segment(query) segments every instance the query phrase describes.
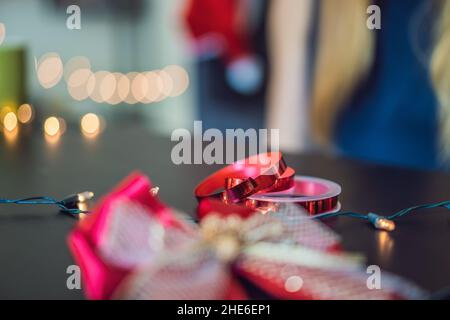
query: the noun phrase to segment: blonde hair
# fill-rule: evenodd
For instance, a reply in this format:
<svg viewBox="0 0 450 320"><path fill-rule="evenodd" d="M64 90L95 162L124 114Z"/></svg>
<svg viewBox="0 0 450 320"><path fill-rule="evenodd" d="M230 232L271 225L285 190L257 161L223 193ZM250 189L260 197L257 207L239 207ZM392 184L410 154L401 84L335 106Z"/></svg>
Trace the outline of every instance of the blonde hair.
<svg viewBox="0 0 450 320"><path fill-rule="evenodd" d="M372 65L375 46L375 32L370 30L366 25L368 16L367 9L371 4L372 0L321 0L318 36L318 43L311 101L312 105L312 119L313 133L318 143L329 144L333 132L336 119L343 106L357 87L364 79ZM450 0L441 0L441 16L438 20L437 27L436 41L430 61L430 74L440 107L440 135L444 153L450 156Z"/></svg>
<svg viewBox="0 0 450 320"><path fill-rule="evenodd" d="M444 0L442 4L441 13L441 17L437 25L436 42L430 62L430 70L433 83L440 106L439 110L440 130L440 137L442 149L442 157L446 160L450 159L450 0Z"/></svg>

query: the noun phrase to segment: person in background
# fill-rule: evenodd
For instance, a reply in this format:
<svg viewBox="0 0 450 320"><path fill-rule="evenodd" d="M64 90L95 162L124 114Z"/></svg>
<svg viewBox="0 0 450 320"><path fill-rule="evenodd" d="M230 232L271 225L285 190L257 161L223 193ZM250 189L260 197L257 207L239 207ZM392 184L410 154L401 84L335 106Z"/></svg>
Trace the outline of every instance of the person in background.
<svg viewBox="0 0 450 320"><path fill-rule="evenodd" d="M351 157L383 163L430 169L442 168L450 158L450 0L381 0L377 1L363 0L278 0L271 1L269 9L268 36L269 56L271 69L268 94L267 127L280 129L280 146L289 151L299 151L318 145ZM371 30L367 27L368 7L374 4L381 8L381 30Z"/></svg>
<svg viewBox="0 0 450 320"><path fill-rule="evenodd" d="M202 121L205 128L214 128L222 130L229 128L258 129L264 127L264 114L266 78L266 39L265 32L268 0L185 0L181 18L186 29L191 49L196 57L195 69L197 82L196 87L197 112L196 117Z"/></svg>

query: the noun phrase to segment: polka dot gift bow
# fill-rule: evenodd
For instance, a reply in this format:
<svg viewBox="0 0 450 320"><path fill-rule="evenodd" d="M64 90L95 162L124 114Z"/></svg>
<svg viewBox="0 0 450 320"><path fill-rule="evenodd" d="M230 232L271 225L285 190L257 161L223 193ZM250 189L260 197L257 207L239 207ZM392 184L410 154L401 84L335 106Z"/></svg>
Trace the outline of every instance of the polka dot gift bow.
<svg viewBox="0 0 450 320"><path fill-rule="evenodd" d="M217 200L203 200L198 207L199 224L195 224L161 203L156 196L148 179L139 173L134 173L101 201L91 215L80 221L69 237L70 248L82 272L86 296L91 299L244 299L248 296L235 275L241 275L275 298L292 299L376 299L415 298L422 297L421 291L404 281L383 273L381 290L370 290L367 285L367 275L360 256L343 253L339 248L339 237L321 223L310 219L299 207L289 205L281 206L278 211L269 215L258 214L246 207L226 204Z"/></svg>

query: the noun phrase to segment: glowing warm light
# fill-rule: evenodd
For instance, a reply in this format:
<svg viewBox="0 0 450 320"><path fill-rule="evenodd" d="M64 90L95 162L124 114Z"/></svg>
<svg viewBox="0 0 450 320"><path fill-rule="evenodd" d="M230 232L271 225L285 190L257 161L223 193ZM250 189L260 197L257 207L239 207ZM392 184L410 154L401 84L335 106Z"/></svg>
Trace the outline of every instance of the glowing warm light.
<svg viewBox="0 0 450 320"><path fill-rule="evenodd" d="M89 211L89 208L87 202L79 202L77 205L78 209L82 211ZM81 220L86 218L90 215L87 213L82 213L84 212L77 214L78 219Z"/></svg>
<svg viewBox="0 0 450 320"><path fill-rule="evenodd" d="M93 199L94 197L94 193L90 191L85 191L77 194L78 198L78 202L85 202Z"/></svg>
<svg viewBox="0 0 450 320"><path fill-rule="evenodd" d="M6 36L6 28L4 24L2 23L0 23L0 45L2 44Z"/></svg>
<svg viewBox="0 0 450 320"><path fill-rule="evenodd" d="M59 135L63 135L66 131L67 127L66 122L63 118L59 117L58 119L59 123Z"/></svg>
<svg viewBox="0 0 450 320"><path fill-rule="evenodd" d="M124 100L128 94L129 89L129 85L127 77L120 73L112 73L115 78L115 89L112 96L108 99L105 101L109 104L114 105L118 104ZM128 84L128 89L127 87Z"/></svg>
<svg viewBox="0 0 450 320"><path fill-rule="evenodd" d="M33 114L33 110L30 104L23 104L18 108L17 115L18 119L20 123L24 124L28 123L32 120Z"/></svg>
<svg viewBox="0 0 450 320"><path fill-rule="evenodd" d="M134 96L132 88L132 85L135 77L137 77L138 73L136 72L129 72L131 73L127 73L126 76L128 80L129 86L129 90L128 94L124 100L127 104L136 104L138 101Z"/></svg>
<svg viewBox="0 0 450 320"><path fill-rule="evenodd" d="M172 80L172 84L173 84L172 90L169 95L173 97L179 96L185 92L189 86L189 76L185 69L180 66L174 65L167 66L167 67L163 69L168 73Z"/></svg>
<svg viewBox="0 0 450 320"><path fill-rule="evenodd" d="M162 94L164 84L163 81L157 72L150 71L145 73L145 76L147 80L148 86L148 90L146 95L146 99L150 102L154 102L158 100Z"/></svg>
<svg viewBox="0 0 450 320"><path fill-rule="evenodd" d="M121 101L125 101L125 100L128 96L130 93L130 79L126 76L122 74L121 74L117 83L117 93Z"/></svg>
<svg viewBox="0 0 450 320"><path fill-rule="evenodd" d="M116 81L116 77L112 73L105 71L99 71L94 74L95 80L95 88L90 96L92 100L98 103L102 103L106 101L112 97L116 89L117 84Z"/></svg>
<svg viewBox="0 0 450 320"><path fill-rule="evenodd" d="M81 56L77 56L72 58L65 64L64 69L64 77L66 82L68 82L71 77L73 73L81 69L90 70L91 70L91 65L90 61L87 57Z"/></svg>
<svg viewBox="0 0 450 320"><path fill-rule="evenodd" d="M381 230L388 231L394 231L396 227L395 222L391 220L381 217L379 217L375 222L374 224L376 228Z"/></svg>
<svg viewBox="0 0 450 320"><path fill-rule="evenodd" d="M129 104L158 102L168 97L175 97L180 95L186 91L189 86L189 75L183 67L176 65L169 65L162 70L158 70L140 73L136 72L131 72L125 75L117 72L99 71L92 73L90 61L85 57L74 57L66 65L64 72L68 91L72 98L79 101L83 100L89 97L94 101L98 103L106 103L114 105L124 102ZM42 68L42 60L36 68ZM48 80L43 83L49 83Z"/></svg>
<svg viewBox="0 0 450 320"><path fill-rule="evenodd" d="M94 73L95 85L94 89L90 95L90 98L94 101L98 103L100 103L104 102L101 95L100 90L101 83L103 79L108 73L109 72L103 71L98 71Z"/></svg>
<svg viewBox="0 0 450 320"><path fill-rule="evenodd" d="M104 101L105 101L111 98L116 90L117 83L116 81L116 77L111 73L107 73L100 84L100 94L103 100Z"/></svg>
<svg viewBox="0 0 450 320"><path fill-rule="evenodd" d="M146 97L149 90L149 84L144 74L140 73L139 73L137 74L136 74L131 83L131 91L133 96L136 101L143 103L148 103Z"/></svg>
<svg viewBox="0 0 450 320"><path fill-rule="evenodd" d="M377 247L379 256L382 261L388 263L391 258L393 252L394 244L394 239L391 237L390 232L386 231L381 231L376 233L377 241Z"/></svg>
<svg viewBox="0 0 450 320"><path fill-rule="evenodd" d="M78 69L71 73L67 80L67 83L68 87L75 88L79 87L86 83L89 79L93 73L89 70L91 69L83 68L82 69Z"/></svg>
<svg viewBox="0 0 450 320"><path fill-rule="evenodd" d="M87 113L89 114L84 115L81 120L81 128L82 132L86 135L93 135L97 134L100 130L100 119L97 115L92 113Z"/></svg>
<svg viewBox="0 0 450 320"><path fill-rule="evenodd" d="M50 117L48 118L47 118L44 124L44 130L46 135L51 136L57 136L60 131L60 122L58 118L54 117Z"/></svg>
<svg viewBox="0 0 450 320"><path fill-rule="evenodd" d="M4 106L0 108L0 121L2 120L7 113L12 112L14 111L12 107L8 106Z"/></svg>
<svg viewBox="0 0 450 320"><path fill-rule="evenodd" d="M16 128L14 130L10 131L9 131L4 128L3 131L6 142L11 145L14 145L18 137L19 129L19 128L17 125Z"/></svg>
<svg viewBox="0 0 450 320"><path fill-rule="evenodd" d="M72 98L78 101L84 100L90 96L93 92L95 87L96 81L95 77L91 70L87 69L78 69L71 74L67 81L67 87L68 91Z"/></svg>
<svg viewBox="0 0 450 320"><path fill-rule="evenodd" d="M160 188L156 186L156 187L151 188L149 192L153 197L157 196L159 192Z"/></svg>
<svg viewBox="0 0 450 320"><path fill-rule="evenodd" d="M8 112L5 116L3 120L3 125L5 130L9 131L13 131L16 129L18 122L18 120L16 114L12 112Z"/></svg>
<svg viewBox="0 0 450 320"><path fill-rule="evenodd" d="M37 64L37 75L39 82L44 88L48 89L58 84L61 79L63 75L63 65L62 61L60 57L57 53L48 53L41 58Z"/></svg>
<svg viewBox="0 0 450 320"><path fill-rule="evenodd" d="M90 96L93 92L95 87L96 80L91 70L91 64L88 58L82 56L78 56L69 60L66 64L64 70L64 77L66 81L67 85L67 89L71 97L75 100L80 101L84 100Z"/></svg>
<svg viewBox="0 0 450 320"><path fill-rule="evenodd" d="M46 142L50 145L57 145L60 140L61 135L59 134L58 134L51 136L47 134L44 134Z"/></svg>
<svg viewBox="0 0 450 320"><path fill-rule="evenodd" d="M162 88L160 97L156 100L158 101L160 101L162 100L171 94L173 89L173 81L169 73L164 70L160 70L159 72L158 70L158 75L159 75L162 82Z"/></svg>

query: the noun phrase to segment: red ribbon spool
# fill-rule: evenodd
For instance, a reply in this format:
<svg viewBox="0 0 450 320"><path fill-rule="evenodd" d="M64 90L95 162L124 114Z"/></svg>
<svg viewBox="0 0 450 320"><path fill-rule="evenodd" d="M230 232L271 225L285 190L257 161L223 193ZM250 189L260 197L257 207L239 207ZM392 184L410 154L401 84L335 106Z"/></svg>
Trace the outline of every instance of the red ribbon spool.
<svg viewBox="0 0 450 320"><path fill-rule="evenodd" d="M261 208L269 207L274 204L285 203L294 203L304 208L308 213L312 215L332 212L336 212L340 210L339 196L341 192L341 187L334 182L328 180L312 177L300 176L296 176L294 180L294 186L288 190L280 192L274 192L258 194L251 196L247 201L246 205L256 208L263 207Z"/></svg>
<svg viewBox="0 0 450 320"><path fill-rule="evenodd" d="M338 211L340 207L338 197L341 191L340 186L330 181L316 178L304 177L295 177L295 171L287 166L280 152L271 152L253 156L235 163L217 171L202 181L195 189L195 195L199 201L205 198L219 197L226 203L241 203L254 209L271 207L281 202L290 202L295 203L303 207L311 214L317 214L332 211Z"/></svg>

